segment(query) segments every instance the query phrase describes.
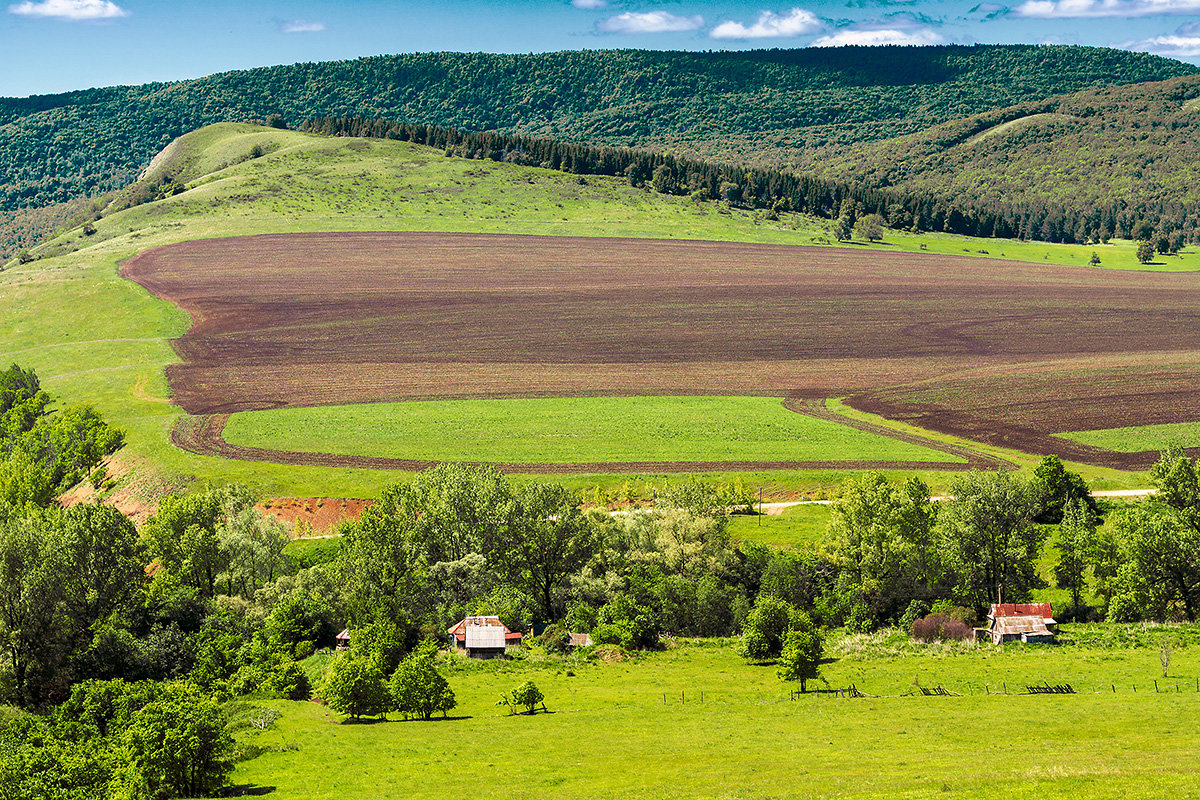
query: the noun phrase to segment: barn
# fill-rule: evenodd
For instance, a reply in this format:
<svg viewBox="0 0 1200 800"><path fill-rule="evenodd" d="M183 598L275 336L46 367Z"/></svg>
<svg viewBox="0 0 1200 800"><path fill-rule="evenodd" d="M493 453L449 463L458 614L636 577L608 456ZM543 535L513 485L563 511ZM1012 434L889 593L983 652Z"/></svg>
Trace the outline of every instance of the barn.
<svg viewBox="0 0 1200 800"><path fill-rule="evenodd" d="M464 619L447 629L447 633L451 636L455 649L465 650L467 657L482 658L504 657L506 645L522 643L522 633L510 631L497 616L471 616Z"/></svg>
<svg viewBox="0 0 1200 800"><path fill-rule="evenodd" d="M1012 641L1020 641L1028 643L1054 643L1057 631L1057 622L1053 619L1051 603L1017 603L1013 604L992 604L988 616L988 626L977 630L977 638L984 639L990 638L994 645Z"/></svg>

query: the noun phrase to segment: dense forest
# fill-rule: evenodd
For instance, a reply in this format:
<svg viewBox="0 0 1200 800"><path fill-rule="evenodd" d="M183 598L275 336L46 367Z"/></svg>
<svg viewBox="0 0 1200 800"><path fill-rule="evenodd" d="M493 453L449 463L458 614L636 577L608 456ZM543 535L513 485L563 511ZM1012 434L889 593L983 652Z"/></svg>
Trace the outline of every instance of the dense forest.
<svg viewBox="0 0 1200 800"><path fill-rule="evenodd" d="M1071 210L1074 220L1066 230L1057 225L1028 226L1019 232L1029 238L1079 240L1089 230L1128 236L1128 227L1119 221L1149 218L1166 231L1194 226L1200 191L1196 166L1200 159L1200 78L1193 76L1154 83L1097 89L1012 107L945 123L929 130L888 141L859 144L842 155L828 159L816 172L835 181L854 181L931 196L938 203L952 203L970 215L973 209L994 209L1006 205L1019 207L1056 206Z"/></svg>
<svg viewBox="0 0 1200 800"><path fill-rule="evenodd" d="M351 61L301 64L224 73L197 80L99 89L0 101L0 211L46 206L123 187L172 139L212 122L263 119L277 112L292 126L314 116L354 116L549 137L570 142L645 148L711 159L753 164L810 166L828 150L918 131L954 119L1085 88L1164 79L1197 72L1194 66L1149 55L1099 48L1012 45L811 49L730 52L590 51L529 55L435 53L372 57Z"/></svg>

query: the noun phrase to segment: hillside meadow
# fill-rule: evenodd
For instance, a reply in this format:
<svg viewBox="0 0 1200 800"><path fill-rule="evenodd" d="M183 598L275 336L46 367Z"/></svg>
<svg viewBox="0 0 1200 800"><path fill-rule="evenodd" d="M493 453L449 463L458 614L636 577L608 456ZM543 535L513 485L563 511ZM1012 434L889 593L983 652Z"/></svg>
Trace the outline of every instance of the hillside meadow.
<svg viewBox="0 0 1200 800"><path fill-rule="evenodd" d="M749 664L735 654L734 640L679 640L668 650L614 663L532 657L527 661L468 663L454 656L442 663L459 703L447 720L347 724L318 704L267 701L284 715L268 732L242 731L237 738L268 751L239 765L232 780L246 791L280 798L395 797L460 797L471 780L494 781L484 793L508 797L928 798L952 794L988 798L1195 796L1199 761L1189 736L1200 701L1195 685L1200 665L1194 633L1160 626L1140 635L1114 634L1108 642L1040 647L912 645L899 633L831 639L818 688L856 688L874 697L793 696L796 686L779 681L773 666ZM531 678L545 694L548 713L511 716L495 705L498 695ZM1026 684L1072 683L1076 695L1025 695ZM1165 635L1176 640L1168 679L1162 678L1158 642ZM918 687L942 687L961 696L920 697Z"/></svg>
<svg viewBox="0 0 1200 800"><path fill-rule="evenodd" d="M333 139L237 124L207 127L177 143L155 168L172 168L187 191L98 219L92 236L75 229L33 250L38 260L21 266L12 260L0 275L0 296L9 310L0 321L0 357L36 370L47 388L66 402L89 401L128 432L128 445L117 458L147 486L179 485L197 480L244 481L272 494L370 496L397 474L368 470L295 467L230 461L187 454L169 445L167 433L180 412L171 403L162 370L177 359L169 341L188 330L188 315L117 276L119 263L153 246L220 236L323 231L428 230L682 238L786 244L819 244L827 239L821 221L785 215L777 223L746 212L638 190L616 180L566 175L539 169L445 157L439 152L398 142ZM1062 264L1086 264L1094 248L890 233L883 244L853 243L855 248L974 255ZM819 486L828 476L766 471L748 476L774 492ZM1136 268L1131 245L1116 243L1100 248L1103 268ZM1156 268L1200 269L1200 255L1188 252ZM619 485L625 477L569 477L569 485Z"/></svg>

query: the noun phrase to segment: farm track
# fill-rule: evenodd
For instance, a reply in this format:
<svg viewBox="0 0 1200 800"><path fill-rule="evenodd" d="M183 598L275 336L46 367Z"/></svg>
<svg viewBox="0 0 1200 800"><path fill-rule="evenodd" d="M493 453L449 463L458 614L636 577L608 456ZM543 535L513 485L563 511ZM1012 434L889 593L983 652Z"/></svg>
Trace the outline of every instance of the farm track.
<svg viewBox="0 0 1200 800"><path fill-rule="evenodd" d="M1197 421L1200 389L1200 275L1095 270L949 256L721 242L427 233L332 233L257 236L187 242L146 251L122 265L122 274L189 312L194 326L172 344L182 361L166 368L172 400L198 417L260 409L422 399L669 395L747 395L808 398L840 396L856 409L975 441L1124 469L1145 468L1157 454L1111 452L1053 437L1056 432ZM208 433L194 446L229 454L235 449ZM174 437L191 443L196 437L184 430Z"/></svg>
<svg viewBox="0 0 1200 800"><path fill-rule="evenodd" d="M804 414L871 433L889 437L901 441L952 455L965 459L966 464L947 464L946 467L959 471L973 469L992 469L1014 467L1018 466L1009 460L976 451L966 447L946 443L930 438L903 432L838 414L828 409L822 399L808 399L790 398L784 401L784 406L794 412Z"/></svg>
<svg viewBox="0 0 1200 800"><path fill-rule="evenodd" d="M529 474L695 473L700 472L767 470L838 470L891 469L941 471L963 471L1008 463L995 459L981 458L962 447L962 453L938 442L891 432L886 429L832 415L823 418L964 457L975 455L975 459L966 463L911 461L828 460L824 461L674 461L549 463L545 462L485 462L506 473ZM178 448L201 455L230 459L304 466L411 471L421 471L436 465L437 461L346 455L258 448L231 444L223 438L223 431L230 414L207 415L180 417L170 431L170 442ZM790 410L802 413L808 412L789 406Z"/></svg>

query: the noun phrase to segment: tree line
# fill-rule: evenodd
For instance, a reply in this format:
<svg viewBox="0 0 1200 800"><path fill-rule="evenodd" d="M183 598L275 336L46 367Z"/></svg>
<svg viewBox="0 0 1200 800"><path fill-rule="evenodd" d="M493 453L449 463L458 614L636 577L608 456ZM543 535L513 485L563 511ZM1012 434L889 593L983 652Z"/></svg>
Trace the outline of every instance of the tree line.
<svg viewBox="0 0 1200 800"><path fill-rule="evenodd" d="M713 162L662 152L619 147L578 144L546 138L488 131L469 132L425 124L400 123L382 119L322 117L305 120L299 130L330 136L347 136L401 140L441 149L448 155L540 167L574 174L614 176L663 194L686 195L695 200L721 201L737 207L764 211L769 219L777 219L780 212L795 212L836 220L836 238L844 240L860 219L870 219L874 230L883 225L899 230L938 231L985 238L1011 238L1073 243L1109 241L1112 237L1135 238L1146 225L1151 234L1166 241L1161 252L1172 252L1200 237L1200 205L1166 200L1131 202L1125 198L1083 202L1040 198L1016 201L1002 195L975 199L928 189L914 189L849 179L832 180L787 169Z"/></svg>

